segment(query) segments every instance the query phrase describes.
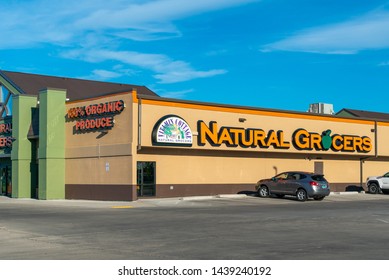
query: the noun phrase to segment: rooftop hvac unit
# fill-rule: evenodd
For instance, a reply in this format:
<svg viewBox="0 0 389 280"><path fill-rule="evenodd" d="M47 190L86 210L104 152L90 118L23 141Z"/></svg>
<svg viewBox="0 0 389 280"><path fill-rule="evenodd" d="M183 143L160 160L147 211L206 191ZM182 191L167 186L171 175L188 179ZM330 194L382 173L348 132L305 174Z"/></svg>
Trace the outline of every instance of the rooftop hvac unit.
<svg viewBox="0 0 389 280"><path fill-rule="evenodd" d="M331 115L335 113L333 109L333 104L319 103L313 103L315 104L310 104L310 106L308 112L312 113L323 114L331 114Z"/></svg>

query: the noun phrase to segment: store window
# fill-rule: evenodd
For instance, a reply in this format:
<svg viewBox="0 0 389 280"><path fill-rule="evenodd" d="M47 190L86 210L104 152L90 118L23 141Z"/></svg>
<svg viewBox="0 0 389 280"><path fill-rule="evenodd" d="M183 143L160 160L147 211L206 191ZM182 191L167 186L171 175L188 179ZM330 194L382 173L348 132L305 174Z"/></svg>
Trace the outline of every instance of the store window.
<svg viewBox="0 0 389 280"><path fill-rule="evenodd" d="M1 118L3 118L7 116L11 116L12 114L12 93L7 90L3 85L0 85L0 110Z"/></svg>
<svg viewBox="0 0 389 280"><path fill-rule="evenodd" d="M156 192L156 162L137 162L137 193L138 197L153 196L155 196Z"/></svg>
<svg viewBox="0 0 389 280"><path fill-rule="evenodd" d="M12 176L12 172L11 165L6 163L1 162L0 165L0 195L4 195L11 196L12 192L12 179L11 181Z"/></svg>

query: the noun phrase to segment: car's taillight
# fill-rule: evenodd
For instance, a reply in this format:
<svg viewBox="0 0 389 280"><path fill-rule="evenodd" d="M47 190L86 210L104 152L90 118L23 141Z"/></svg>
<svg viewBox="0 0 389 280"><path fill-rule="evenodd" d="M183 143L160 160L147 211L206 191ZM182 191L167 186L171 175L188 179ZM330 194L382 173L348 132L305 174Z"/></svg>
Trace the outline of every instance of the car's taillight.
<svg viewBox="0 0 389 280"><path fill-rule="evenodd" d="M319 184L318 183L314 181L310 181L310 185L313 186L319 186Z"/></svg>

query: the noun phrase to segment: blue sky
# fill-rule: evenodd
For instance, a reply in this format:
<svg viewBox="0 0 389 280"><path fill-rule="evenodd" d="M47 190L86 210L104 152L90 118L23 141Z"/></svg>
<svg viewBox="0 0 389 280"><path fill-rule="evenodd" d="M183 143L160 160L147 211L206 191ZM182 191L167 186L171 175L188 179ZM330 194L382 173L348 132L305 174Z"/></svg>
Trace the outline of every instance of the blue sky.
<svg viewBox="0 0 389 280"><path fill-rule="evenodd" d="M333 104L336 111L346 108L383 112L389 112L389 1L368 0L198 0L194 1L176 0L110 0L70 0L62 1L40 0L3 0L0 12L0 69L14 71L143 85L147 86L161 96L180 99L277 109L306 111L311 103L321 102Z"/></svg>

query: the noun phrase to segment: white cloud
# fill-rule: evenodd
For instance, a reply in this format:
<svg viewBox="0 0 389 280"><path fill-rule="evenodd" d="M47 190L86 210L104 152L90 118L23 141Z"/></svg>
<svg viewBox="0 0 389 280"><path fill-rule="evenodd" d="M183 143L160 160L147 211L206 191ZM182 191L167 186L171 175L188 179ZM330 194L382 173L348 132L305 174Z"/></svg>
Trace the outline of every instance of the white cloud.
<svg viewBox="0 0 389 280"><path fill-rule="evenodd" d="M103 62L109 60L150 70L155 73L154 77L161 83L170 83L186 81L191 79L209 77L226 73L225 69L216 69L199 71L195 69L187 62L173 59L163 54L144 54L129 50L130 41L152 41L181 36L181 31L174 25L174 21L195 15L246 4L261 0L199 0L193 1L171 0L72 0L62 1L40 0L30 1L6 1L0 10L1 25L0 30L3 40L0 40L0 49L21 48L30 48L42 45L51 45L60 49L56 52L61 54L63 58L82 59L93 63ZM106 79L117 77L113 70L96 70L91 76ZM111 49L102 51L100 46L108 47ZM115 51L119 49L125 49L125 51ZM117 72L116 75L124 75Z"/></svg>
<svg viewBox="0 0 389 280"><path fill-rule="evenodd" d="M226 74L227 72L226 70L220 69L205 71L196 71L189 68L191 67L185 67L181 69L182 71L179 69L161 74L157 74L153 76L158 79L159 79L161 83L173 83L186 81L199 78L204 78L211 77L219 75Z"/></svg>
<svg viewBox="0 0 389 280"><path fill-rule="evenodd" d="M288 38L266 45L261 49L265 52L274 51L284 51L307 52L329 54L355 54L363 50L382 49L389 48L389 11L376 11L364 16L348 21L336 24L308 29L300 31Z"/></svg>
<svg viewBox="0 0 389 280"><path fill-rule="evenodd" d="M103 79L101 80L106 80L114 78L118 78L118 77L122 76L119 72L115 71L110 71L101 69L97 69L93 71L93 74L98 80Z"/></svg>
<svg viewBox="0 0 389 280"><path fill-rule="evenodd" d="M210 77L227 73L227 71L222 69L217 69L205 71L200 71L193 69L190 64L184 61L177 60L173 60L167 56L162 54L149 54L130 51L93 50L74 50L64 54L67 58L80 59L95 63L107 61L115 61L127 65L135 66L155 72L154 77L159 80L159 83L173 83L182 82L198 78L203 78Z"/></svg>
<svg viewBox="0 0 389 280"><path fill-rule="evenodd" d="M385 67L389 66L389 61L386 61L379 63L378 66Z"/></svg>
<svg viewBox="0 0 389 280"><path fill-rule="evenodd" d="M173 98L180 99L185 98L185 96L189 93L195 92L194 91L194 89L187 89L189 90L173 91L157 90L153 90L154 92L158 92L160 96L168 98Z"/></svg>
<svg viewBox="0 0 389 280"><path fill-rule="evenodd" d="M105 81L109 81L109 80L118 78L123 77L127 77L131 76L136 75L136 71L127 68L123 65L117 64L119 65L114 65L111 70L101 69L96 69L92 71L90 75L77 77L83 79L94 80Z"/></svg>
<svg viewBox="0 0 389 280"><path fill-rule="evenodd" d="M76 22L77 26L93 29L110 28L131 28L138 27L146 23L169 22L193 15L220 9L227 8L252 2L259 1L257 0L207 0L185 1L185 3L181 0L159 0L155 1L133 1L131 3L120 1L119 5L111 5L111 1L104 9L97 9L92 13ZM119 1L113 1L114 3Z"/></svg>
<svg viewBox="0 0 389 280"><path fill-rule="evenodd" d="M35 0L33 1L6 1L0 10L1 23L0 28L0 33L5 40L0 40L0 49L13 48L24 48L38 44L73 45L83 41L84 36L92 33L98 36L108 31L111 37L145 41L149 40L164 39L181 35L180 31L174 26L173 21L194 15L254 2L259 0L201 0L193 1L171 0L144 1L134 0L113 0L109 1L97 0L69 0L65 1Z"/></svg>

